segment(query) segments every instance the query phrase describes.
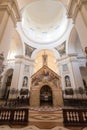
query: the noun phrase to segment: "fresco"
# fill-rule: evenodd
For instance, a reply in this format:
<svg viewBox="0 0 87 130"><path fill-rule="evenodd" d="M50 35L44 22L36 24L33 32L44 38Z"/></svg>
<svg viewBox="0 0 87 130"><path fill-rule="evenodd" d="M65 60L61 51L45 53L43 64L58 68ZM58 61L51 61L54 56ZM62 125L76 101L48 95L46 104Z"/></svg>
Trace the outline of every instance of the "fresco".
<svg viewBox="0 0 87 130"><path fill-rule="evenodd" d="M57 88L58 86L58 82L59 78L58 75L46 66L45 66L41 68L36 74L32 76L32 82L31 80L32 85L39 85L40 82L53 82L53 83Z"/></svg>

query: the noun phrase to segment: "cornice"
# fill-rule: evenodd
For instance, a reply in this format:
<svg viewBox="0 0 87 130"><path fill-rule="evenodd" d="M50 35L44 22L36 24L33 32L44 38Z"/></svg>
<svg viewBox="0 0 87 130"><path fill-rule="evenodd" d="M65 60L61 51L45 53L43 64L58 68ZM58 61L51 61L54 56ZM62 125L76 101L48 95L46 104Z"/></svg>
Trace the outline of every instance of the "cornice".
<svg viewBox="0 0 87 130"><path fill-rule="evenodd" d="M16 0L0 0L0 10L5 10L3 9L7 10L7 11L12 18L12 19L15 25L16 23L16 22L21 20L20 11L19 13L18 5Z"/></svg>
<svg viewBox="0 0 87 130"><path fill-rule="evenodd" d="M78 13L78 11L80 11L83 5L83 4L87 3L87 0L71 0L71 2L68 8L68 16L69 18L73 18L73 20L74 22Z"/></svg>
<svg viewBox="0 0 87 130"><path fill-rule="evenodd" d="M25 61L32 62L34 62L34 60L28 57L21 55L17 55L19 56L15 56L16 60L20 60L18 61L23 60L23 64Z"/></svg>
<svg viewBox="0 0 87 130"><path fill-rule="evenodd" d="M69 54L57 60L58 62L58 66L59 64L60 63L66 63L67 61L67 63L75 61L77 61L77 54Z"/></svg>

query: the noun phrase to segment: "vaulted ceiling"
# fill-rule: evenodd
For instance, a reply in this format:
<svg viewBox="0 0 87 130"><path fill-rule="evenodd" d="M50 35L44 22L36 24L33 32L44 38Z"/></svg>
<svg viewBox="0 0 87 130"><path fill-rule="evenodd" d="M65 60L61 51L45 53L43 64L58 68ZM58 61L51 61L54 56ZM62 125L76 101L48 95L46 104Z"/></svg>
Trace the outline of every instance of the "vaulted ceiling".
<svg viewBox="0 0 87 130"><path fill-rule="evenodd" d="M37 48L48 48L50 44L50 47L55 47L61 44L65 41L66 41L67 37L70 34L68 33L71 28L69 27L71 26L70 19L67 18L67 11L69 4L70 0L22 0L18 0L18 3L19 5L22 18L22 21L17 25L17 29L23 40L25 42L31 46Z"/></svg>

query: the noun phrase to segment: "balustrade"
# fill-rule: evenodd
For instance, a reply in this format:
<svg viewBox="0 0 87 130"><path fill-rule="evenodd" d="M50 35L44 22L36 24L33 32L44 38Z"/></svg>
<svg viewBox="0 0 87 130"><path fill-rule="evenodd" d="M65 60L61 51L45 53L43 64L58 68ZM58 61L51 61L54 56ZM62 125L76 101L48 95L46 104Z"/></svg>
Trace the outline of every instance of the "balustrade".
<svg viewBox="0 0 87 130"><path fill-rule="evenodd" d="M69 108L63 108L63 113L64 125L67 126L87 126L87 109L79 108L71 108L67 107Z"/></svg>
<svg viewBox="0 0 87 130"><path fill-rule="evenodd" d="M28 122L28 108L11 108L13 109L9 108L11 109L7 108L0 108L0 124L7 124L5 123L14 124L27 124Z"/></svg>

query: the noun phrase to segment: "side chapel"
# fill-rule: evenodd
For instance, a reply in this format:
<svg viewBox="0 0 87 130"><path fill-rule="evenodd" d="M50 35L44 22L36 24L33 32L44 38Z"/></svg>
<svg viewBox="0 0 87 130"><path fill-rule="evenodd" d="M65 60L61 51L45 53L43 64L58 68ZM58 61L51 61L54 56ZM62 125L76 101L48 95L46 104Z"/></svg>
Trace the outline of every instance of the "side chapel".
<svg viewBox="0 0 87 130"><path fill-rule="evenodd" d="M33 76L32 74L31 81L30 100L30 106L33 107L38 107L42 105L50 105L54 107L62 106L63 103L62 98L61 82L61 77L58 75L47 66L45 65L43 65L43 67L37 71Z"/></svg>

